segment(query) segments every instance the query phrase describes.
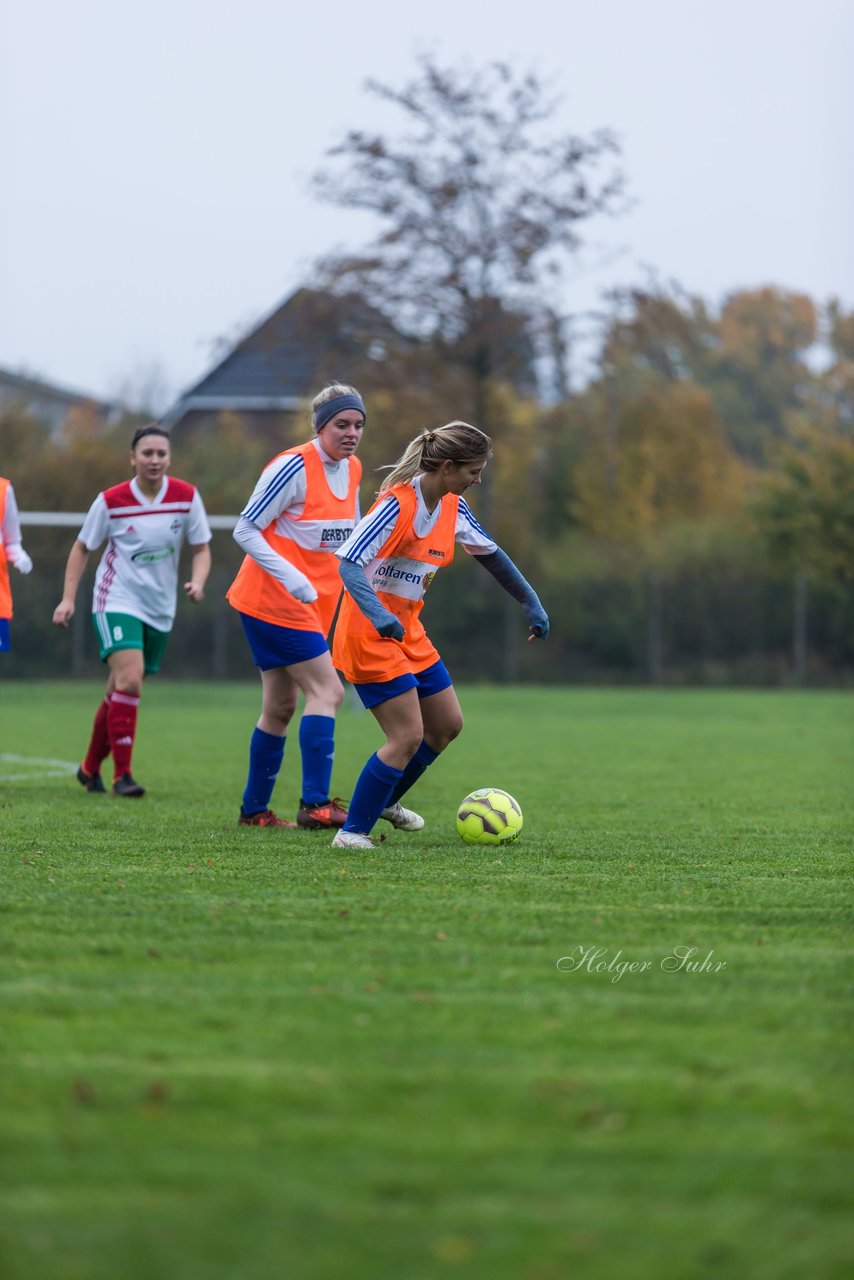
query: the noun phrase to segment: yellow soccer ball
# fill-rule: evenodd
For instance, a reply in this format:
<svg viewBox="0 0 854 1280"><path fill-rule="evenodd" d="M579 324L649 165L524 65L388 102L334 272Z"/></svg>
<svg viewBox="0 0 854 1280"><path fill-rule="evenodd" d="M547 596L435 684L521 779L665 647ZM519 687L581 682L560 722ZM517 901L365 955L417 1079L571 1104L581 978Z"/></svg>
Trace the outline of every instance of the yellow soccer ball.
<svg viewBox="0 0 854 1280"><path fill-rule="evenodd" d="M458 810L456 818L456 829L466 844L502 845L517 839L522 829L523 817L519 803L506 791L496 788L482 788L466 796Z"/></svg>

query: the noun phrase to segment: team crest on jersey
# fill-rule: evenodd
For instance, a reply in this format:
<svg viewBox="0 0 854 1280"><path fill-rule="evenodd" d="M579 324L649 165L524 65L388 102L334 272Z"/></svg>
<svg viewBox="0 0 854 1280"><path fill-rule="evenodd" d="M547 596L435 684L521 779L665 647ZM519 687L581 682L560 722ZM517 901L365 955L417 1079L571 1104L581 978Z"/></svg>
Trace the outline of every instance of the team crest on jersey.
<svg viewBox="0 0 854 1280"><path fill-rule="evenodd" d="M171 531L175 533L179 532L181 528L181 521L177 517L172 520L169 527Z"/></svg>

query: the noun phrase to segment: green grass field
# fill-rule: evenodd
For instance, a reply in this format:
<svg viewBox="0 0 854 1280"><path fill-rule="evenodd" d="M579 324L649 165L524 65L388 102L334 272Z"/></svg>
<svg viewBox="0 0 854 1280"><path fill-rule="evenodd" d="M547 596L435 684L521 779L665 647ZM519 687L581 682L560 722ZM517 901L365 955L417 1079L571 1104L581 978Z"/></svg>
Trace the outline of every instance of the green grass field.
<svg viewBox="0 0 854 1280"><path fill-rule="evenodd" d="M236 829L257 688L160 682L145 690L134 772L151 790L141 802L85 795L63 765L79 761L101 688L87 684L0 684L0 808L2 989L0 1267L5 1280L423 1280L446 1276L496 1280L826 1280L851 1274L850 858L854 820L854 696L826 693L462 689L467 729L411 795L428 825L365 856L332 850L328 834ZM452 828L457 802L480 784L510 789L526 814L521 840L501 850L465 847ZM364 757L380 743L373 719L346 706L339 721L335 787L346 797ZM289 746L274 805L290 817L297 801L297 753ZM661 964L679 948L696 948L697 971Z"/></svg>

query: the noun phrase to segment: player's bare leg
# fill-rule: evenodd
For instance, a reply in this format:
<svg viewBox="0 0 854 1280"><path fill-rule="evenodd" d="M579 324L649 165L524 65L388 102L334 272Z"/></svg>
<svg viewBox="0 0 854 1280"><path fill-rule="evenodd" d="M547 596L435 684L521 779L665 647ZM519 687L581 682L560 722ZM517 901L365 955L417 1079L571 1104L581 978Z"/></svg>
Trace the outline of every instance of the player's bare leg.
<svg viewBox="0 0 854 1280"><path fill-rule="evenodd" d="M421 713L424 730L424 739L435 752L440 753L461 733L464 723L462 711L453 686L448 687L421 700Z"/></svg>

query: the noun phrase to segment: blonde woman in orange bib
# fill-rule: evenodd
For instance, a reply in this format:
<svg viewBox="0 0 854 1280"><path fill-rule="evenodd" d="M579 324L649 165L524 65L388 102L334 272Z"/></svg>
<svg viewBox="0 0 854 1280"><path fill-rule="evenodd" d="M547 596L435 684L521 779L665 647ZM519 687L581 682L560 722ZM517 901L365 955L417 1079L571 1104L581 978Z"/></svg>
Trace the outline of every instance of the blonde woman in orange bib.
<svg viewBox="0 0 854 1280"><path fill-rule="evenodd" d="M369 834L381 816L400 830L420 830L424 820L399 801L462 729L463 719L451 677L420 621L425 594L439 569L451 563L456 544L462 545L523 606L529 625L529 640L548 637L548 618L537 596L514 564L480 525L462 495L478 483L492 451L490 438L476 427L457 421L416 436L384 481L376 502L338 553L345 592L334 638L333 663L353 685L386 734L386 743L367 761L357 783L346 820L332 842L337 847L368 849L374 846Z"/></svg>

